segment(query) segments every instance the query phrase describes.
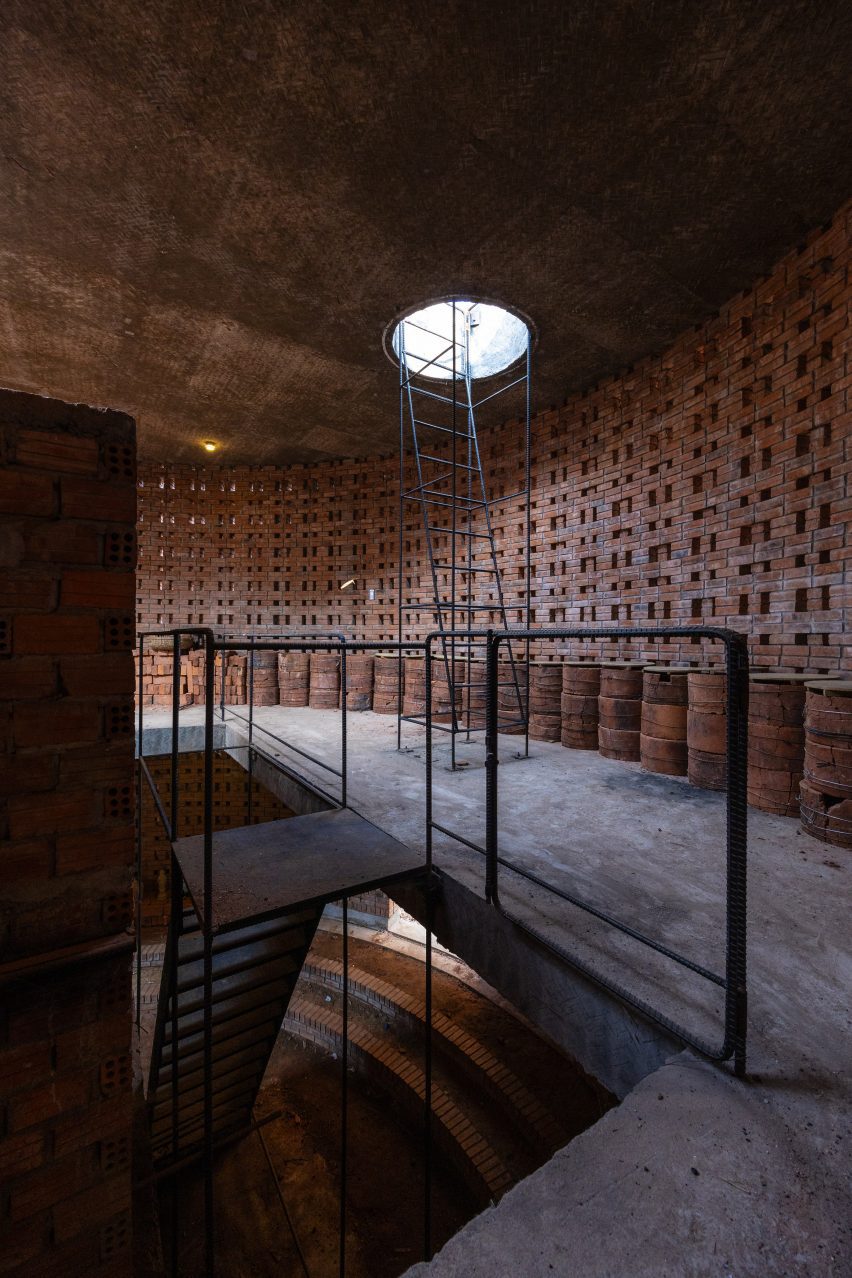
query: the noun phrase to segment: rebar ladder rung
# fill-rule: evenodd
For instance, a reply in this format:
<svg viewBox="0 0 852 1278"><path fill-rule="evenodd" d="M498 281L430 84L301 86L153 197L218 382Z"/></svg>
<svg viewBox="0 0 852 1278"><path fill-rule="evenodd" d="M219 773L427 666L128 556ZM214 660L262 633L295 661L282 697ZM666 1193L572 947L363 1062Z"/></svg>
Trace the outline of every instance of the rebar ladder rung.
<svg viewBox="0 0 852 1278"><path fill-rule="evenodd" d="M414 417L412 420L413 426L423 426L427 428L436 430L453 435L459 440L472 440L473 436L467 431L461 432L447 426Z"/></svg>
<svg viewBox="0 0 852 1278"><path fill-rule="evenodd" d="M423 485L402 494L403 500L416 501L426 498L427 504L447 509L457 509L463 514L472 513L475 509L485 507L488 503L479 499L472 500L468 506L460 508L457 501L439 499L451 498L452 494L448 493L434 492L428 486ZM462 502L471 499L461 498Z"/></svg>
<svg viewBox="0 0 852 1278"><path fill-rule="evenodd" d="M497 569L490 567L456 565L445 561L435 561L435 566L441 568L454 572L465 573L496 573Z"/></svg>
<svg viewBox="0 0 852 1278"><path fill-rule="evenodd" d="M471 530L462 529L462 530L446 528L433 525L429 525L428 531L459 536L467 536L478 539L486 540L493 543L493 538L491 534L485 533L478 533Z"/></svg>
<svg viewBox="0 0 852 1278"><path fill-rule="evenodd" d="M458 462L452 462L451 459L437 457L429 454L420 453L421 460L431 461L445 465L450 464L456 469L460 469L470 471L476 471L477 467ZM431 480L432 483L439 482L436 480Z"/></svg>

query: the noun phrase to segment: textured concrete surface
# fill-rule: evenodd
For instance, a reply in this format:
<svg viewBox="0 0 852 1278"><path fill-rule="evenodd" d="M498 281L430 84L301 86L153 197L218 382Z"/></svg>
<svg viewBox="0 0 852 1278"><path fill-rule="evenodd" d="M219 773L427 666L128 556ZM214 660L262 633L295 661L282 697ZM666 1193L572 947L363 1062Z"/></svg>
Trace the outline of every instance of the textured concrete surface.
<svg viewBox="0 0 852 1278"><path fill-rule="evenodd" d="M363 455L396 448L396 376L382 349L382 331L400 309L449 292L471 292L521 307L537 325L535 404L541 408L656 349L718 308L833 212L848 193L852 144L847 106L852 14L843 0L771 0L761 5L708 0L672 4L549 0L532 6L451 0L401 5L382 0L301 0L285 5L262 0L145 0L9 0L0 14L0 351L0 383L124 409L137 417L141 455L160 461L194 460L205 436L221 440L223 459L256 463Z"/></svg>
<svg viewBox="0 0 852 1278"><path fill-rule="evenodd" d="M454 1238L423 1274L450 1275L696 1275L811 1275L840 1278L852 1273L850 1172L852 1165L852 1036L848 992L852 978L852 939L848 925L850 855L809 839L795 821L750 811L749 981L750 997L749 1082L663 1041L654 1031L601 1006L605 996L580 989L572 973L546 973L538 993L528 971L530 953L499 934L473 935L490 924L470 903L482 889L482 858L442 839L435 846L436 863L452 882L445 923L462 958L491 947L498 956L483 975L532 1019L553 1034L587 1011L595 1028L572 1044L581 1063L593 1062L598 1031L622 1046L622 1059L601 1054L598 1074L621 1078L622 1104ZM529 761L511 758L518 742L505 738L501 765L502 850L556 883L572 884L590 898L702 961L721 962L724 798L590 754L534 743ZM505 872L501 885L506 905L692 1027L718 1035L719 1001L664 961ZM350 791L355 808L417 848L423 845L423 749L397 754L395 719L365 713L350 716ZM452 775L441 743L435 777L436 818L474 840L482 837L484 775L475 746L468 770ZM332 712L276 708L258 711L258 720L333 763L339 739L339 716ZM406 739L423 741L410 727Z"/></svg>

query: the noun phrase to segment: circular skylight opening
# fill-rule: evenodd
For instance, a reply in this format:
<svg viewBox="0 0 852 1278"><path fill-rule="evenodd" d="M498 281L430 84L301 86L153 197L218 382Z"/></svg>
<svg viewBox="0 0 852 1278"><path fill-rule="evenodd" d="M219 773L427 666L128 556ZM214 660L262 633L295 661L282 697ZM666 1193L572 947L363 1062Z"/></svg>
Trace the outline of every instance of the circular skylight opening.
<svg viewBox="0 0 852 1278"><path fill-rule="evenodd" d="M506 370L526 356L530 335L528 324L518 315L496 304L462 299L451 299L433 303L404 315L391 330L391 345L396 358L409 374L442 380L488 378Z"/></svg>

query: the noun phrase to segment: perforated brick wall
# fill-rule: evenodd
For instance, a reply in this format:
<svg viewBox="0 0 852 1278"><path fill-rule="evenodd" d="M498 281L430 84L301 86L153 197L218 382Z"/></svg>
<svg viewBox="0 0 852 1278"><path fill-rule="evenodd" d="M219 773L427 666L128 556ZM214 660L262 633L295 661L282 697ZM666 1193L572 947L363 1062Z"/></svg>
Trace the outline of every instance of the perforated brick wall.
<svg viewBox="0 0 852 1278"><path fill-rule="evenodd" d="M2 390L0 397L0 713L3 757L0 761L0 1246L0 1271L13 1275L130 1274L131 985L127 930L132 920L131 869L133 854L133 605L135 546L135 431L131 418Z"/></svg>
<svg viewBox="0 0 852 1278"><path fill-rule="evenodd" d="M841 665L849 585L850 459L849 400L850 207L845 207L751 290L732 300L715 319L681 337L668 351L537 416L533 424L533 623L539 625L700 623L731 626L748 634L756 665L833 670ZM377 640L396 638L398 539L398 464L395 458L288 468L143 467L140 476L140 565L138 615L145 627L203 624L243 631L256 626L330 628ZM512 625L524 619L518 606L524 585L522 502L495 506L494 527ZM522 431L511 421L482 434L481 449L490 498L513 492L522 476ZM419 511L413 507L403 535L403 601L427 599L431 592ZM632 646L623 654L666 658L677 650ZM432 628L426 612L411 616L411 634ZM357 587L342 594L339 584L354 574ZM482 576L475 602L490 598ZM700 650L676 654L703 661ZM445 559L449 537L435 549Z"/></svg>

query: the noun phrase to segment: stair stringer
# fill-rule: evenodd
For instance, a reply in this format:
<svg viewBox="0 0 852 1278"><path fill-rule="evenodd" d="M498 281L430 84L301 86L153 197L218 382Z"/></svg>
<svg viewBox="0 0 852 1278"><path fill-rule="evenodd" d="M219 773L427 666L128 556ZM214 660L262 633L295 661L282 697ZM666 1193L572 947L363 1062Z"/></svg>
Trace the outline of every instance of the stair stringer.
<svg viewBox="0 0 852 1278"><path fill-rule="evenodd" d="M213 938L212 1030L213 1134L217 1140L250 1127L252 1110L275 1042L322 913L321 904L284 912L262 922L246 922ZM194 910L186 912L182 930L176 939L170 930L164 960L147 1096L153 1159L157 1167L202 1153L204 1134L204 1002L203 939ZM177 966L177 1078L172 1078L173 977Z"/></svg>

